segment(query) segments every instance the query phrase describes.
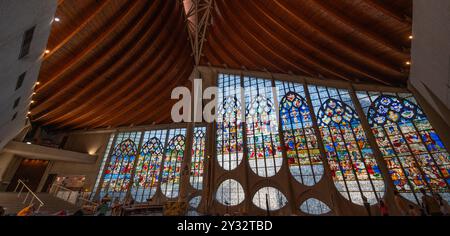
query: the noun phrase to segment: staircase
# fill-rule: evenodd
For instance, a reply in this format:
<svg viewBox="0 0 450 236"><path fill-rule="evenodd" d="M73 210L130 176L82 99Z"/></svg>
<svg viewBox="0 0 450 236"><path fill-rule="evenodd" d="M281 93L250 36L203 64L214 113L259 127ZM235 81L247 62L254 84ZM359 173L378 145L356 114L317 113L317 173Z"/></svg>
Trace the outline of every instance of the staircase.
<svg viewBox="0 0 450 236"><path fill-rule="evenodd" d="M42 215L50 215L55 213L61 210L66 210L69 214L73 213L79 209L75 205L61 199L53 196L47 193L39 193L41 194L36 194L41 200L45 205L40 209L39 214ZM22 194L19 198L17 193L6 193L0 193L0 206L6 207L6 215L15 214L25 207L28 205L23 203L26 194L22 193Z"/></svg>

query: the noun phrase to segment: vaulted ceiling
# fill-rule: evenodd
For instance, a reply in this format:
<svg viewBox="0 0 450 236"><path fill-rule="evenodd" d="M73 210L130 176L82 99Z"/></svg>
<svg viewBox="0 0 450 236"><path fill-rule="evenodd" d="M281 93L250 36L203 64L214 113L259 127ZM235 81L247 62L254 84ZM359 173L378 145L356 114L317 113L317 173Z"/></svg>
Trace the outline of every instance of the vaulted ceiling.
<svg viewBox="0 0 450 236"><path fill-rule="evenodd" d="M170 93L175 86L189 86L189 77L194 67L193 53L189 42L183 6L179 0L161 0L157 1L139 0L60 0L56 15L61 21L54 23L48 46L49 52L44 58L32 109L32 121L53 128L66 128L71 129L113 127L170 122L170 111L174 101L170 101ZM287 73L348 81L378 83L392 85L404 85L408 78L409 69L405 62L410 60L412 0L404 0L215 0L215 6L211 18L200 64L218 67Z"/></svg>

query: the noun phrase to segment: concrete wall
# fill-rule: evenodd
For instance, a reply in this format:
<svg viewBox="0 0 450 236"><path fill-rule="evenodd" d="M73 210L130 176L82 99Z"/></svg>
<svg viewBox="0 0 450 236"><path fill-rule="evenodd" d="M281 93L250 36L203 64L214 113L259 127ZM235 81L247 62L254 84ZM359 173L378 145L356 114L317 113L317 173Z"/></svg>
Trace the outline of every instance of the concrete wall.
<svg viewBox="0 0 450 236"><path fill-rule="evenodd" d="M59 176L86 175L86 182L84 188L87 188L88 190L92 190L96 180L103 157L104 157L106 148L110 135L109 133L89 133L87 134L75 134L69 135L68 139L64 148L66 150L74 151L84 153L88 153L92 155L98 155L96 163L92 164L83 164L64 162L56 161L52 161L47 171L44 175L41 181L41 186L43 185L49 174L56 174Z"/></svg>
<svg viewBox="0 0 450 236"><path fill-rule="evenodd" d="M0 3L0 92L0 150L22 130L24 126L32 95L34 86L38 78L42 57L46 47L51 28L51 24L56 10L57 5L56 0L2 0ZM24 32L34 26L36 26L30 50L29 55L19 60L19 56L23 39ZM23 72L27 73L25 79L21 88L15 91L18 78ZM13 110L14 101L21 97L19 106ZM17 118L12 122L12 117L17 111Z"/></svg>
<svg viewBox="0 0 450 236"><path fill-rule="evenodd" d="M412 64L410 81L412 85L442 117L447 124L450 125L449 113L450 105L450 1L446 0L414 0L413 27L412 58Z"/></svg>

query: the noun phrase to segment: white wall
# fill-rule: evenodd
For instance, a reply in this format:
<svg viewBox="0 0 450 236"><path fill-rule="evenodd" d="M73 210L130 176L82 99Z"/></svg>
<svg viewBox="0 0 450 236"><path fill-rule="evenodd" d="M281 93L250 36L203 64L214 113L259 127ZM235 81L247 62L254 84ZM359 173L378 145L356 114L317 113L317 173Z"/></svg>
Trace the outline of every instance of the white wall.
<svg viewBox="0 0 450 236"><path fill-rule="evenodd" d="M450 108L450 0L413 0L414 9L413 16L413 31L412 54L411 83L441 116L450 126L449 110ZM428 90L424 85L428 86Z"/></svg>
<svg viewBox="0 0 450 236"><path fill-rule="evenodd" d="M46 47L51 28L51 24L56 10L57 4L56 0L0 0L0 150L24 128L34 86L38 78L42 57ZM23 39L24 32L36 24L29 55L22 59L18 60ZM15 91L18 78L25 70L27 73L23 85L19 90ZM21 97L19 106L15 109L13 109L14 100ZM18 113L17 118L13 121L11 120L16 111Z"/></svg>

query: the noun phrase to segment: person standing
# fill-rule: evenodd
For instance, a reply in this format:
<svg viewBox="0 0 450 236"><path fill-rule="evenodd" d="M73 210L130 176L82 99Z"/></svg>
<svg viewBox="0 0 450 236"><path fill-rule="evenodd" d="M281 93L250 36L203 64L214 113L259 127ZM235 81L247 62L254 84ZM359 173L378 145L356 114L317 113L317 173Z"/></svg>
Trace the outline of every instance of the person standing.
<svg viewBox="0 0 450 236"><path fill-rule="evenodd" d="M421 188L423 189L420 190L423 195L422 198L422 202L424 209L428 215L435 216L442 216L439 203L434 197L430 196L427 195L425 189Z"/></svg>
<svg viewBox="0 0 450 236"><path fill-rule="evenodd" d="M363 194L362 196L363 204L366 209L366 210L368 214L368 216L372 216L371 213L370 204L369 204L367 199Z"/></svg>

